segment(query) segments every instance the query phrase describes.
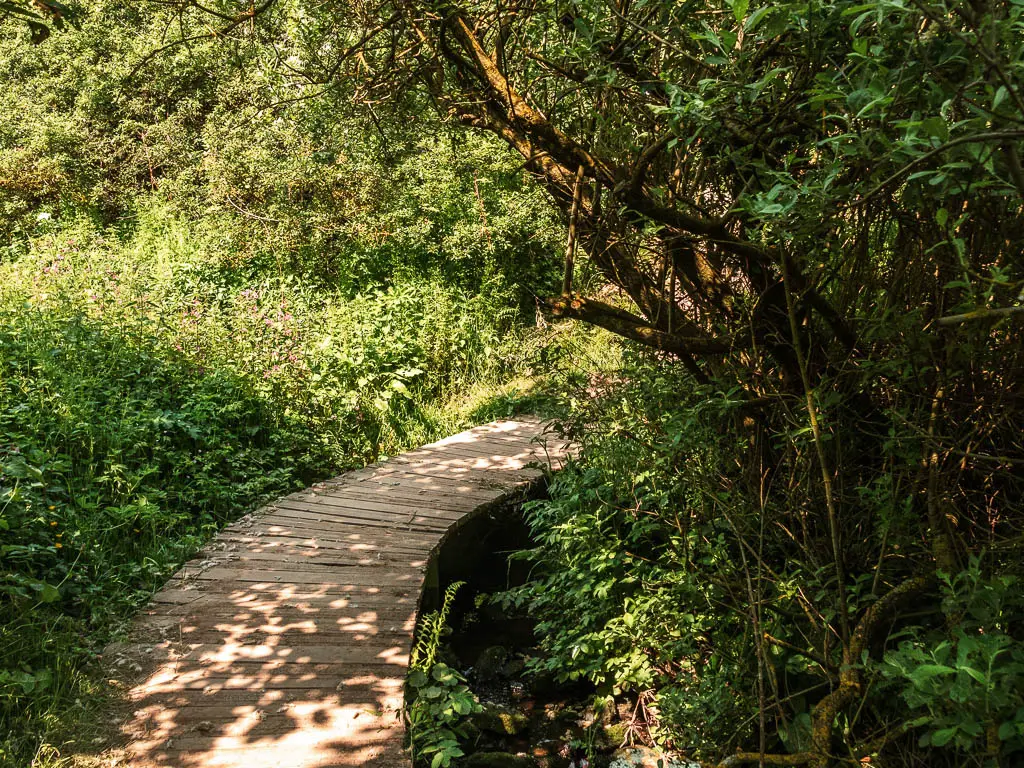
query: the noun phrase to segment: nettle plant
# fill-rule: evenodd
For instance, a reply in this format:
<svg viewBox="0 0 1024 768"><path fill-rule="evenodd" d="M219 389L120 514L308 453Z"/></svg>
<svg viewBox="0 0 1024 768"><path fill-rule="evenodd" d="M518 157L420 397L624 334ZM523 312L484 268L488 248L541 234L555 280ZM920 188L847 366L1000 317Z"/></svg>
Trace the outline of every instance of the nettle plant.
<svg viewBox="0 0 1024 768"><path fill-rule="evenodd" d="M444 663L437 661L437 653L447 628L447 620L454 598L463 582L456 582L447 587L441 609L424 617L420 626L419 637L411 655L406 712L411 750L415 763L422 765L429 762L430 768L448 768L455 759L464 755L459 741L468 737L465 729L466 717L481 709L462 675Z"/></svg>

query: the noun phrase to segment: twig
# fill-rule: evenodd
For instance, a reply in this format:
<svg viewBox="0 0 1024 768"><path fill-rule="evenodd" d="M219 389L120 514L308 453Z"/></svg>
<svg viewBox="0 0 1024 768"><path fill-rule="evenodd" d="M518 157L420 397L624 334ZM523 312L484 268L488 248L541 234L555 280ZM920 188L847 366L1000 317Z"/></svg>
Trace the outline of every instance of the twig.
<svg viewBox="0 0 1024 768"><path fill-rule="evenodd" d="M202 34L181 38L158 48L145 55L132 69L127 78L129 82L133 80L140 70L158 55L174 47L199 40L220 37L229 33L249 20L254 19L272 6L277 0L267 0L258 7L253 7L235 17L230 23L219 29Z"/></svg>
<svg viewBox="0 0 1024 768"><path fill-rule="evenodd" d="M791 288L791 280L787 263L788 258L781 261L786 302L795 353L805 396L808 413L813 439L819 462L824 490L837 583L837 594L841 636L845 652L849 650L850 633L846 589L846 580L838 518L833 493L831 473L824 449L813 390L808 372L807 361L801 346L794 299Z"/></svg>
<svg viewBox="0 0 1024 768"><path fill-rule="evenodd" d="M935 320L935 325L946 327L958 325L965 322L976 320L1010 316L1019 313L1024 313L1024 306L1014 306L1012 307L988 308L982 308L965 313L942 317Z"/></svg>
<svg viewBox="0 0 1024 768"><path fill-rule="evenodd" d="M775 637L766 632L763 635L766 641L778 647L784 648L794 652L816 663L829 674L834 674L836 670L835 666L822 657L816 654L812 651L807 650L787 641Z"/></svg>
<svg viewBox="0 0 1024 768"><path fill-rule="evenodd" d="M576 173L569 219L568 232L565 256L565 264L562 289L562 295L567 297L571 295L574 272L574 260L577 238L577 224L582 196L583 186L584 166L580 164Z"/></svg>
<svg viewBox="0 0 1024 768"><path fill-rule="evenodd" d="M229 195L225 195L225 197L232 206L246 217L272 224L280 224L283 222L278 219L274 219L260 216L249 211L243 208L234 202Z"/></svg>

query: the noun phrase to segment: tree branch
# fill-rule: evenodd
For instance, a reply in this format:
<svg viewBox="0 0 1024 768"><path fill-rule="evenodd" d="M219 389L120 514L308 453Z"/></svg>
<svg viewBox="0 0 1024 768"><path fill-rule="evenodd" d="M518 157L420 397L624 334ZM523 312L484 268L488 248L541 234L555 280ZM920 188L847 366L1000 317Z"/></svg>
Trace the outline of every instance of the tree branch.
<svg viewBox="0 0 1024 768"><path fill-rule="evenodd" d="M647 346L668 353L683 355L713 355L727 353L735 348L735 341L702 337L688 337L677 334L670 334L652 326L644 319L626 311L602 302L577 296L552 298L545 302L555 316L582 320L606 329Z"/></svg>

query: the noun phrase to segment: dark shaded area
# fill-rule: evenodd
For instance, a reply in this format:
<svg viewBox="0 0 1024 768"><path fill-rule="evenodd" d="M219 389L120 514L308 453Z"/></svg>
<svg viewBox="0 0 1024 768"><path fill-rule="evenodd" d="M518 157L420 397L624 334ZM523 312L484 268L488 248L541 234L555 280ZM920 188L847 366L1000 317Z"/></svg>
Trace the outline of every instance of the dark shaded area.
<svg viewBox="0 0 1024 768"><path fill-rule="evenodd" d="M536 546L524 517L522 502L503 504L474 517L446 539L433 563L429 579L436 580L424 593L424 610L436 609L439 595L453 582L464 582L452 607L449 622L451 630L441 651L444 661L464 674L484 710L471 718L465 765L510 765L514 755L527 756L544 768L562 767L589 754L593 765L606 764L624 736L629 712L609 701L604 713L594 708L595 687L587 681L557 681L551 674L537 674L528 669L528 660L540 653L535 620L522 611L511 610L495 603L490 597L529 582L533 565L515 554ZM545 497L547 488L537 488L531 498Z"/></svg>

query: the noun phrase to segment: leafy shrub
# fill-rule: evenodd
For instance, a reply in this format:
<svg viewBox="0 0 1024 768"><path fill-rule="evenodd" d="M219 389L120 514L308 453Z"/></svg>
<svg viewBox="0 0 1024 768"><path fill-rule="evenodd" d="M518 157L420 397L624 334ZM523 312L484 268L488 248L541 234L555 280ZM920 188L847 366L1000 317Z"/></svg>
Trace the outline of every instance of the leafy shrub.
<svg viewBox="0 0 1024 768"><path fill-rule="evenodd" d="M544 655L531 661L531 669L565 680L587 679L603 694L656 690L661 739L679 745L715 745L719 734L730 733L740 740L750 729L743 713L750 707L748 658L753 644L748 621L720 608L736 575L726 520L713 516L706 498L708 473L721 462L723 448L709 418L702 414L704 392L696 392L680 405L677 374L670 368L648 371L634 367L623 374L629 384L618 384L611 399L582 404L576 416L584 426L582 458L552 479L549 499L528 504L528 519L538 548L523 554L536 563L538 579L502 597L507 606L525 609L538 618L537 634Z"/></svg>
<svg viewBox="0 0 1024 768"><path fill-rule="evenodd" d="M463 582L455 582L446 589L441 608L423 617L418 632L418 638L410 659L410 670L407 680L409 700L405 711L413 760L430 764L430 768L448 768L454 760L464 754L458 742L467 737L465 726L468 716L481 709L460 672L435 659L443 636L447 630L447 618L454 598Z"/></svg>
<svg viewBox="0 0 1024 768"><path fill-rule="evenodd" d="M776 422L769 442L750 417L747 402L713 384L697 387L676 367L646 358L627 365L597 398L579 398L566 427L584 447L580 458L552 480L550 498L532 503L527 511L536 546L521 555L534 564L534 581L501 597L505 603L534 615L541 652L529 667L540 674L593 681L600 693L644 698L649 737L665 747L686 748L703 759L718 760L762 734L766 751L811 765L821 744L863 758L956 765L1015 760L1020 753L1024 640L1021 636L1018 559L999 549L963 570L941 576L938 590L917 564L930 558L919 535L924 499L907 497L904 490L920 468L921 436L905 424L911 404L894 397L888 403L882 448L872 457L859 454L853 419L863 431L865 416L821 395L821 417L843 438L846 525L857 524L858 538L847 538L845 600L857 654L847 659L838 646L839 603L827 536L807 522L806 512L822 502L805 485L818 472L808 428L785 418ZM856 714L827 710L841 681L857 674ZM912 351L885 364L885 382L905 380L915 363ZM748 749L740 762L756 763L758 752ZM956 513L979 514L966 500Z"/></svg>
<svg viewBox="0 0 1024 768"><path fill-rule="evenodd" d="M976 557L965 572L941 575L942 610L948 630L916 628L906 630L913 638L901 641L897 648L887 653L880 668L883 676L896 686L907 705L911 718L920 714L921 746L954 748L965 753L1020 755L1024 750L1024 641L1010 633L1024 612L1024 598L1019 591L1019 578L1009 575L986 577Z"/></svg>

